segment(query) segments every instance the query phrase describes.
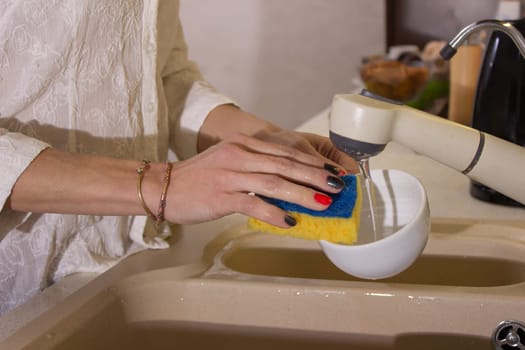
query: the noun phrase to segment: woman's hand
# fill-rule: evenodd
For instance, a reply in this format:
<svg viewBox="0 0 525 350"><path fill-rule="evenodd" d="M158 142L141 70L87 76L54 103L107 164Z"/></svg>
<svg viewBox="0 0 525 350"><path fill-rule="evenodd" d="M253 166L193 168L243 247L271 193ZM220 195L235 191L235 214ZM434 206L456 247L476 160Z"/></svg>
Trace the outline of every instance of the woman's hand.
<svg viewBox="0 0 525 350"><path fill-rule="evenodd" d="M183 224L197 223L214 219L234 213L239 213L254 217L280 227L289 227L295 224L294 219L277 207L269 204L254 194L289 201L314 210L325 210L331 203L331 198L325 193L338 193L345 184L337 175L342 171L331 165L326 165L326 160L318 155L315 148L306 137L292 132L255 137L237 134L227 138L191 159L175 163L172 171L165 212L165 216L168 221ZM290 135L297 139L289 145L282 145L284 140L292 141ZM270 138L273 142L261 141ZM312 138L314 142L319 142L318 138ZM318 144L321 148L326 146Z"/></svg>
<svg viewBox="0 0 525 350"><path fill-rule="evenodd" d="M324 159L326 163L329 163L350 173L354 173L359 172L357 163L351 158L343 152L337 149L331 142L329 138L318 135L318 134L298 132L284 129L267 129L261 131L255 135L258 139L289 146L297 149L301 151Z"/></svg>
<svg viewBox="0 0 525 350"><path fill-rule="evenodd" d="M320 135L309 133L302 133L290 130L283 129L272 124L252 114L246 112L232 105L221 105L212 110L200 130L198 144L201 151L226 138L233 133L242 133L246 135L251 135L261 140L288 146L299 150L308 154L316 156L351 173L358 172L358 167L355 161L335 147L328 138Z"/></svg>

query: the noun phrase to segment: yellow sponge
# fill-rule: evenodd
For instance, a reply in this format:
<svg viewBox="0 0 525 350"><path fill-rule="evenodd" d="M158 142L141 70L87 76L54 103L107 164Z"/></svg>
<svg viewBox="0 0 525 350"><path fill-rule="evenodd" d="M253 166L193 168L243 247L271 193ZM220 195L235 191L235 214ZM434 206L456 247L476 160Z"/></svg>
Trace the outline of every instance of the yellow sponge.
<svg viewBox="0 0 525 350"><path fill-rule="evenodd" d="M316 211L291 203L275 199L265 198L268 202L277 206L285 210L296 219L297 223L294 227L288 228L282 228L271 225L254 218L249 219L248 224L251 229L274 234L287 235L299 238L315 240L327 240L335 243L348 244L354 243L357 239L359 229L362 201L362 197L358 177L354 175L346 175L341 178L345 181L346 186L340 193L332 195L333 201L329 208L323 211Z"/></svg>

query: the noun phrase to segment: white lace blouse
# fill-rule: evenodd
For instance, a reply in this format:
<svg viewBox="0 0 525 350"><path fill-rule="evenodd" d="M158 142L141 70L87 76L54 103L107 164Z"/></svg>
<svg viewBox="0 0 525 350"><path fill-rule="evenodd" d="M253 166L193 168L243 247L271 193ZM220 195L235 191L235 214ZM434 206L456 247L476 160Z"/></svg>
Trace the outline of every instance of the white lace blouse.
<svg viewBox="0 0 525 350"><path fill-rule="evenodd" d="M35 157L48 145L72 152L92 153L130 159L166 160L170 147L178 157L189 157L196 152L196 134L208 112L217 105L232 102L203 81L195 65L188 58L178 15L178 0L0 0L0 315L21 304L58 279L76 272L102 272L132 253L149 248L165 248L167 244L162 237L149 233L146 217L110 217L10 212L5 205L16 180Z"/></svg>

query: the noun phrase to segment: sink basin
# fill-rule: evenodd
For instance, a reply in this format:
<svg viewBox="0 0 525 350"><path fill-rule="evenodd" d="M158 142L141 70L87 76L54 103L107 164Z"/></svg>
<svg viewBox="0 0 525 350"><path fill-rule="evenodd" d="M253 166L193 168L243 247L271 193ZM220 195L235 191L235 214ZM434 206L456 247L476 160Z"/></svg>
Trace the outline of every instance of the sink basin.
<svg viewBox="0 0 525 350"><path fill-rule="evenodd" d="M398 275L382 280L363 280L345 274L330 263L316 242L250 232L243 227L231 228L209 243L201 262L145 272L114 281L105 289L74 303L67 300L58 308L43 315L0 344L1 349L206 349L210 348L247 349L390 349L492 349L491 337L494 330L502 320L525 320L525 225L482 224L458 222L433 222L428 243L421 257L409 268Z"/></svg>
<svg viewBox="0 0 525 350"><path fill-rule="evenodd" d="M408 269L394 276L380 280L381 283L415 285L453 286L458 287L486 287L509 286L525 282L525 261L518 256L524 248L495 240L486 240L472 242L472 240L456 240L452 242L435 238L430 241L430 245L422 256ZM251 245L245 247L233 246L223 253L222 260L223 264L229 269L248 274L276 277L286 277L321 280L358 281L364 282L368 281L347 274L337 268L324 256L323 252L316 249L289 249L266 243L263 235L253 239L258 241L256 246ZM473 251L485 250L483 255L472 254ZM449 249L449 245L454 245L454 251Z"/></svg>

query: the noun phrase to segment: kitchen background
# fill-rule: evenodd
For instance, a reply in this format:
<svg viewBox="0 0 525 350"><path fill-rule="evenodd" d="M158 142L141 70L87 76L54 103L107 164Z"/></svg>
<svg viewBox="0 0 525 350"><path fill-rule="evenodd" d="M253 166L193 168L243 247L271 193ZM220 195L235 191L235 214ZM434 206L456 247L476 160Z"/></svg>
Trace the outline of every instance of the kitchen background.
<svg viewBox="0 0 525 350"><path fill-rule="evenodd" d="M206 78L221 91L235 99L243 108L285 127L296 127L329 105L334 94L352 91L356 87L355 80L360 62L364 55L383 54L391 44L416 44L421 46L430 40L449 39L464 26L476 20L496 17L499 1L495 0L315 0L181 0L181 16L184 24L191 57L198 63Z"/></svg>

